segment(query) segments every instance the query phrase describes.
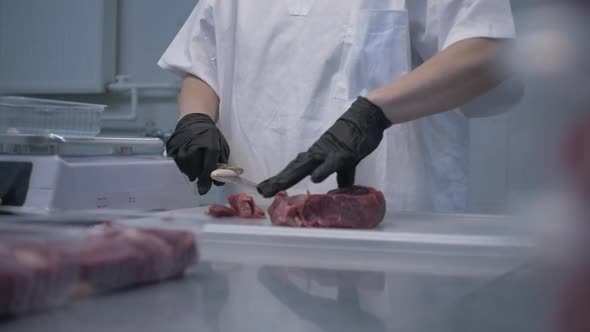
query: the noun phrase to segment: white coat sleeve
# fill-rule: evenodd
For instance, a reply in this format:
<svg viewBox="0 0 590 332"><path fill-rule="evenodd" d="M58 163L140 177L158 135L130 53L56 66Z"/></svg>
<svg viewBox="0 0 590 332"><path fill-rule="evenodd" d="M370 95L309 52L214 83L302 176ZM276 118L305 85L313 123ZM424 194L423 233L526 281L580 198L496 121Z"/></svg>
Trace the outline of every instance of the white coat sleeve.
<svg viewBox="0 0 590 332"><path fill-rule="evenodd" d="M215 31L213 9L208 0L200 0L184 25L160 59L158 65L162 68L173 72L181 76L192 75L198 77L210 86L219 97L219 89L217 68L216 45Z"/></svg>
<svg viewBox="0 0 590 332"><path fill-rule="evenodd" d="M455 43L472 38L512 39L516 36L514 20L511 7L510 0L411 0L408 6L408 10L410 18L410 29L411 41L413 50L421 61L426 61ZM503 83L498 87L462 106L459 111L468 118L492 116L503 113L518 105L523 96L522 83L517 77Z"/></svg>
<svg viewBox="0 0 590 332"><path fill-rule="evenodd" d="M509 0L413 0L408 2L408 10L410 18L410 29L412 46L423 62L457 42L472 38L492 38L497 39L514 38L516 34L512 12Z"/></svg>

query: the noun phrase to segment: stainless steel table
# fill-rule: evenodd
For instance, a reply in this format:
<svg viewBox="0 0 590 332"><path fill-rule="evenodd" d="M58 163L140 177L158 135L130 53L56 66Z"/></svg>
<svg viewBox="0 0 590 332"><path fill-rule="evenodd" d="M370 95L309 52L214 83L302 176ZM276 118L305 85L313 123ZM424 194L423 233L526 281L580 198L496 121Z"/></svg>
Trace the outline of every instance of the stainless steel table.
<svg viewBox="0 0 590 332"><path fill-rule="evenodd" d="M480 216L392 214L379 229L370 231L318 230L287 229L270 226L267 221L255 222L242 220L222 221L204 220L199 210L178 212L170 215L192 216L202 252L203 261L183 279L82 300L52 311L0 323L0 332L31 331L79 332L86 331L282 331L401 331L406 332L541 331L548 323L542 310L547 310L535 296L542 285L534 269L525 265L531 256L531 243L512 218Z"/></svg>

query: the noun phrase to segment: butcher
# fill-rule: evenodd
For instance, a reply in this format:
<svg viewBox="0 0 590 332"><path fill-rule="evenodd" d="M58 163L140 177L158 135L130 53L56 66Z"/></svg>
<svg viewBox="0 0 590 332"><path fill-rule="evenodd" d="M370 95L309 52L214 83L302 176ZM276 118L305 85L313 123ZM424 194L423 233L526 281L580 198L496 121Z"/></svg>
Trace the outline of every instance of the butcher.
<svg viewBox="0 0 590 332"><path fill-rule="evenodd" d="M271 197L282 191L324 193L331 189L356 185L375 187L384 193L389 208L395 210L451 212L466 209L468 182L468 113L460 106L499 86L509 75L501 62L516 34L509 0L201 0L159 61L161 67L183 77L179 101L180 119L167 145L167 152L191 181L196 181L200 195L208 193L215 183L209 175L220 162L243 167L245 177L259 182L258 190L264 197ZM217 200L222 201L234 190L228 187L216 189Z"/></svg>

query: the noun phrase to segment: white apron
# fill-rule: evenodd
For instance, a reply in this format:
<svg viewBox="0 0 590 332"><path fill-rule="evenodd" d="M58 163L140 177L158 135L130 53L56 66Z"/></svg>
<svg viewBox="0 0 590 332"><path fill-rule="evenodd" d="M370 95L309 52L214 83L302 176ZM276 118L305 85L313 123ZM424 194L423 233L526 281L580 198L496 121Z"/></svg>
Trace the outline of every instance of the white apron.
<svg viewBox="0 0 590 332"><path fill-rule="evenodd" d="M409 18L405 0L201 0L191 17L160 61L160 66L182 73L191 73L201 78L213 88L220 98L220 117L218 125L229 142L231 149L230 162L245 169L245 177L258 182L276 174L300 153L304 151L344 113L355 99L408 73L412 68ZM385 193L389 210L460 211L466 207L467 189L467 161L468 131L467 120L458 110L391 127L378 149L361 163L357 171L356 184L376 187ZM308 178L292 189L290 193L306 192L321 193L336 188L335 175L315 186ZM216 200L223 202L231 187L227 185L224 190L217 190Z"/></svg>

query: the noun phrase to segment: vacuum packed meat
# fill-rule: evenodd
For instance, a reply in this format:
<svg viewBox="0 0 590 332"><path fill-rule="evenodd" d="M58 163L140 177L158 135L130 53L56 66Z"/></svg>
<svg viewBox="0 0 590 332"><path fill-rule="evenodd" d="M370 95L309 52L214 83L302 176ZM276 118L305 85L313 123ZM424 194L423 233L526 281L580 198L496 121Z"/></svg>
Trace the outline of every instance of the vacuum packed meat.
<svg viewBox="0 0 590 332"><path fill-rule="evenodd" d="M9 316L53 307L62 303L70 296L76 297L105 292L182 276L188 267L196 262L198 254L194 235L190 232L178 230L122 227L106 224L74 239L66 238L49 241L29 240L24 241L14 240L0 244L0 316Z"/></svg>
<svg viewBox="0 0 590 332"><path fill-rule="evenodd" d="M75 258L68 251L64 251L59 243L45 243L25 242L0 246L0 316L14 315L48 308L61 304L75 286L78 280L78 268Z"/></svg>
<svg viewBox="0 0 590 332"><path fill-rule="evenodd" d="M383 220L386 210L386 203L382 192L366 187L355 186L348 188L333 190L325 194L319 195L315 194L301 195L289 197L286 193L279 193L269 208L269 213L272 223L280 226L303 227L357 228L362 229L374 228Z"/></svg>
<svg viewBox="0 0 590 332"><path fill-rule="evenodd" d="M120 229L114 228L92 236L87 239L82 247L80 256L81 286L78 292L101 292L113 290L150 282L154 282L181 276L187 268L197 257L197 250L193 234L189 232L174 230L124 228Z"/></svg>

